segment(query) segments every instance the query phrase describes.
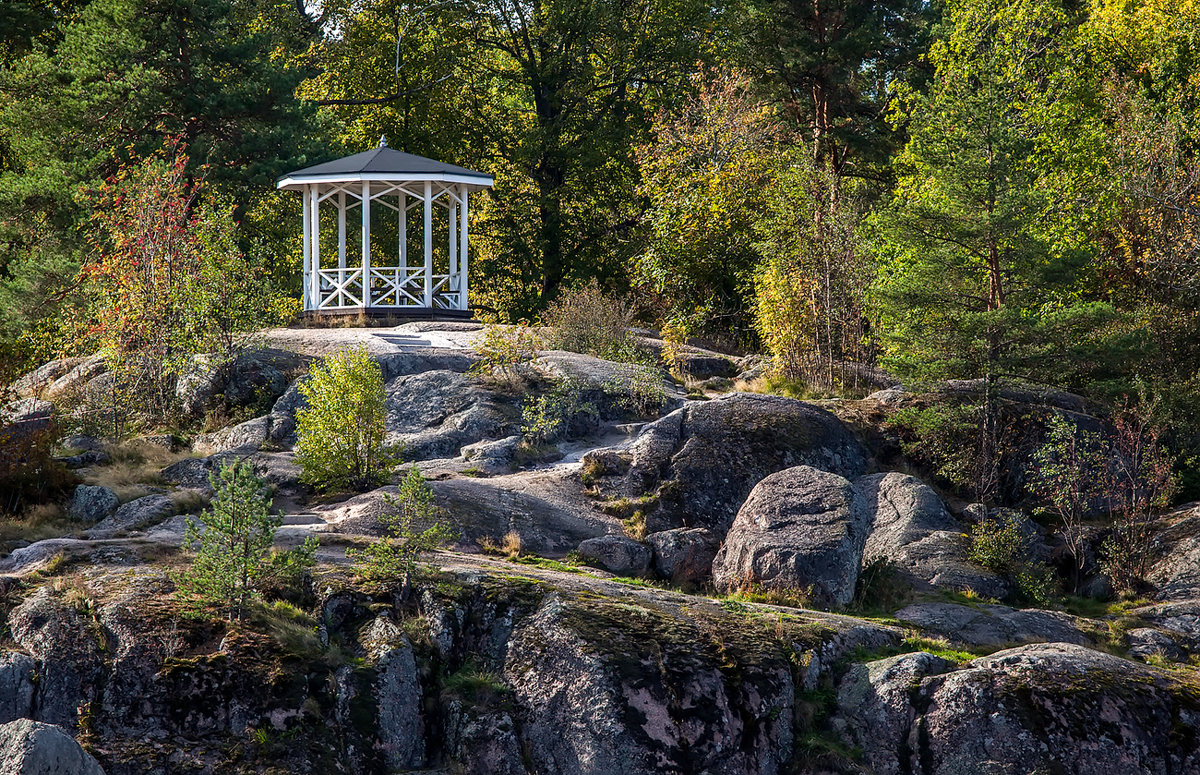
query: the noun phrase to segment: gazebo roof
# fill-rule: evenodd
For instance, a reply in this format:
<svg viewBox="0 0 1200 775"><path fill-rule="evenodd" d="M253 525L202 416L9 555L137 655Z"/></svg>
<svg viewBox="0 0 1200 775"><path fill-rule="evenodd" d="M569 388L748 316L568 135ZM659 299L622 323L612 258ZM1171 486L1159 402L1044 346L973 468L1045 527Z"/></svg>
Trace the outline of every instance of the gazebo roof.
<svg viewBox="0 0 1200 775"><path fill-rule="evenodd" d="M493 185L494 177L458 166L403 152L383 146L285 174L277 180L277 189L296 189L308 184L379 181L384 182L421 181L434 181L465 184L472 187L485 188Z"/></svg>

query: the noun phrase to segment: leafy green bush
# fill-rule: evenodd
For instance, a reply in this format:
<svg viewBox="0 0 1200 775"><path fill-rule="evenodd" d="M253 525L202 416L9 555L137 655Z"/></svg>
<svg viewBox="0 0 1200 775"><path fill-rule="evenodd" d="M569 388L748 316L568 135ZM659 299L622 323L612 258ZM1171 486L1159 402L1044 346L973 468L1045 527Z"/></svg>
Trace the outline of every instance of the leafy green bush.
<svg viewBox="0 0 1200 775"><path fill-rule="evenodd" d="M622 368L622 373L625 378L615 377L605 382L602 387L606 395L614 398L622 407L640 417L657 417L668 397L659 368L640 364L630 364Z"/></svg>
<svg viewBox="0 0 1200 775"><path fill-rule="evenodd" d="M307 379L300 384L300 391L307 401L308 407L297 412L296 460L302 469L301 480L321 490L363 488L385 482L398 461L395 449L385 443L386 397L381 370L363 348L344 350L312 365Z"/></svg>
<svg viewBox="0 0 1200 775"><path fill-rule="evenodd" d="M189 518L185 532L184 546L195 554L190 567L174 578L181 594L196 601L225 607L227 617L240 621L250 601L261 596L263 585L284 578L294 578L315 564L316 538L311 535L299 549L271 556L271 550L276 530L282 522L281 517L271 513L271 501L264 482L256 475L251 461L223 463L219 471L209 475L214 492L212 510L201 513L202 525Z"/></svg>
<svg viewBox="0 0 1200 775"><path fill-rule="evenodd" d="M512 326L493 325L486 328L482 340L473 347L480 358L467 373L474 377L484 377L503 382L515 387L527 377L529 368L537 359L538 337L530 328L522 325Z"/></svg>
<svg viewBox="0 0 1200 775"><path fill-rule="evenodd" d="M634 320L633 310L622 300L603 293L597 281L593 280L590 284L567 291L551 304L543 316L543 324L551 329L544 334L551 348L591 355L613 361L635 362L643 359L636 338L630 328Z"/></svg>
<svg viewBox="0 0 1200 775"><path fill-rule="evenodd" d="M359 577L372 582L402 581L406 590L419 569L421 556L445 545L457 537L456 531L442 521L443 511L434 504L434 493L416 466L410 468L399 486L398 497L385 497L386 511L378 518L384 527L385 535L361 550L349 549L346 556L352 561L352 568Z"/></svg>
<svg viewBox="0 0 1200 775"><path fill-rule="evenodd" d="M993 518L985 519L972 528L969 559L987 569L1006 577L1015 585L1022 596L1036 603L1044 605L1052 601L1058 594L1056 579L1048 566L1032 556L1033 538L1022 530L1020 518L1011 513L1004 512Z"/></svg>
<svg viewBox="0 0 1200 775"><path fill-rule="evenodd" d="M528 397L524 403L522 415L522 433L527 443L537 446L554 441L570 430L571 425L584 419L598 421L600 417L599 409L592 402L584 400L582 388L577 380L568 377L557 380L550 390L539 395Z"/></svg>

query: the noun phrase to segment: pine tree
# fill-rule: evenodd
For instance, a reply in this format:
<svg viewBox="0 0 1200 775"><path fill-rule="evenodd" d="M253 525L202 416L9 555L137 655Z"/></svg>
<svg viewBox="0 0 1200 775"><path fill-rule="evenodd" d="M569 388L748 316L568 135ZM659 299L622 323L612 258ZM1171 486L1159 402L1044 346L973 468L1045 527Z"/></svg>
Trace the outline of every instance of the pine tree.
<svg viewBox="0 0 1200 775"><path fill-rule="evenodd" d="M211 510L201 513L202 524L189 519L183 544L195 553L190 568L175 579L180 591L201 601L224 606L229 619L240 621L250 601L260 594L260 582L267 577L272 566L269 556L276 530L282 522L281 517L271 513L272 500L266 493L264 482L256 475L251 461L222 463L220 470L209 475L214 494ZM303 548L311 557L316 545L310 541Z"/></svg>

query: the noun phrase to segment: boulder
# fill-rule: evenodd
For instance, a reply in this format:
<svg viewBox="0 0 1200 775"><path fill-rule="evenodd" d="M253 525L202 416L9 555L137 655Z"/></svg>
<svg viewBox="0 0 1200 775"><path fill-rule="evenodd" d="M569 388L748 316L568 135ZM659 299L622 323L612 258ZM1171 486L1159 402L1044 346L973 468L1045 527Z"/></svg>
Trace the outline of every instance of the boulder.
<svg viewBox="0 0 1200 775"><path fill-rule="evenodd" d="M289 382L287 374L301 367L312 359L279 349L264 349L244 352L236 356L232 363L226 364L213 354L195 355L176 383L176 396L185 414L194 417L199 416L221 404L226 408L248 407L273 403L287 388Z"/></svg>
<svg viewBox="0 0 1200 775"><path fill-rule="evenodd" d="M768 589L793 590L808 595L814 605L826 608L846 606L853 598L871 515L859 491L844 477L808 466L798 466L767 476L753 489L737 515L713 564L714 583L721 590L735 590L747 585L759 585Z"/></svg>
<svg viewBox="0 0 1200 775"><path fill-rule="evenodd" d="M119 498L111 489L102 486L78 485L75 490L68 511L71 517L80 521L97 522L106 518L114 513L119 505Z"/></svg>
<svg viewBox="0 0 1200 775"><path fill-rule="evenodd" d="M412 646L397 625L388 616L379 616L368 625L359 636L376 671L374 694L378 709L378 748L382 751L388 767L393 770L407 770L420 768L425 760L424 729L422 715L422 690Z"/></svg>
<svg viewBox="0 0 1200 775"><path fill-rule="evenodd" d="M93 757L84 751L77 742L59 727L26 719L21 719L0 726L0 775L104 775L103 770Z"/></svg>
<svg viewBox="0 0 1200 775"><path fill-rule="evenodd" d="M14 431L22 436L39 433L49 428L53 417L54 407L50 402L35 398L26 398L9 403L0 408L0 426L8 426L6 432L10 433Z"/></svg>
<svg viewBox="0 0 1200 775"><path fill-rule="evenodd" d="M498 440L478 442L464 447L460 450L460 454L478 473L491 475L511 472L516 465L515 456L518 448L522 441L522 435L514 434Z"/></svg>
<svg viewBox="0 0 1200 775"><path fill-rule="evenodd" d="M174 485L198 490L207 496L212 493L209 477L214 472L218 471L222 463L248 460L254 463L256 475L276 488L278 494L295 493L299 488L299 478L302 472L291 453L256 452L252 454L243 448L228 451L202 458L186 458L164 468L161 473L163 480Z"/></svg>
<svg viewBox="0 0 1200 775"><path fill-rule="evenodd" d="M1188 654L1172 636L1161 630L1150 628L1134 628L1126 632L1126 643L1130 655L1145 661L1154 658L1158 658L1176 662L1186 661Z"/></svg>
<svg viewBox="0 0 1200 775"><path fill-rule="evenodd" d="M456 457L462 447L481 441L506 437L513 433L517 412L514 406L499 395L462 375L451 371L433 371L396 377L387 383L387 439L389 443L403 444L405 459L414 461Z"/></svg>
<svg viewBox="0 0 1200 775"><path fill-rule="evenodd" d="M805 402L776 396L736 393L710 401L692 403L646 426L630 447L632 462L617 489L626 497L657 495L657 507L646 515L651 533L678 527L707 527L721 534L728 530L738 510L755 485L770 474L802 464L847 477L859 476L867 466L868 454L848 428L832 414Z"/></svg>
<svg viewBox="0 0 1200 775"><path fill-rule="evenodd" d="M645 574L649 568L651 559L651 550L647 545L625 536L615 535L606 535L585 540L579 544L578 551L585 561L622 576L640 576Z"/></svg>
<svg viewBox="0 0 1200 775"><path fill-rule="evenodd" d="M55 381L66 374L86 360L82 357L71 357L52 360L23 376L13 383L12 389L17 398L38 398Z"/></svg>
<svg viewBox="0 0 1200 775"><path fill-rule="evenodd" d="M943 674L953 668L953 664L945 659L926 652L915 652L869 662L850 665L837 687L837 711L833 721L834 728L854 746L865 752L864 762L873 773L897 773L897 752L879 745L874 741L883 740L907 743L912 719L909 709L912 687L928 676Z"/></svg>
<svg viewBox="0 0 1200 775"><path fill-rule="evenodd" d="M104 650L100 641L101 634L90 617L67 605L46 587L42 587L11 611L8 618L12 639L39 663L34 700L38 719L68 728L75 728L80 707L98 696L102 680Z"/></svg>
<svg viewBox="0 0 1200 775"><path fill-rule="evenodd" d="M679 528L647 535L645 541L652 548L654 570L659 577L678 583L697 585L705 584L711 578L713 561L720 546L720 537L712 531L704 528Z"/></svg>
<svg viewBox="0 0 1200 775"><path fill-rule="evenodd" d="M0 652L0 724L6 724L17 719L28 717L32 714L37 678L37 662L31 657L18 651Z"/></svg>
<svg viewBox="0 0 1200 775"><path fill-rule="evenodd" d="M1000 605L968 606L950 603L927 602L909 605L894 614L895 618L955 642L973 646L994 647L1036 642L1063 642L1090 646L1091 640L1084 632L1077 618L1061 612L1032 609L1019 610Z"/></svg>
<svg viewBox="0 0 1200 775"><path fill-rule="evenodd" d="M104 357L100 355L95 355L85 359L74 366L68 371L56 379L42 390L42 397L50 401L58 401L71 395L83 393L87 385L107 372L107 363Z"/></svg>
<svg viewBox="0 0 1200 775"><path fill-rule="evenodd" d="M501 673L516 705L527 771L566 775L680 773L761 773L771 775L785 772L793 752L793 683L791 667L780 649L735 646L737 672L729 671L730 651L694 618L651 608L571 601L552 595L513 632Z"/></svg>
<svg viewBox="0 0 1200 775"><path fill-rule="evenodd" d="M926 775L965 775L969 773L1012 773L1063 772L1114 775L1196 772L1200 766L1200 746L1194 734L1179 735L1179 730L1193 729L1200 720L1200 696L1171 674L1073 644L1053 643L1024 646L977 659L954 671L927 676L919 663L902 670L881 669L875 662L868 666L865 686L861 670L853 670L841 688L863 699L849 702L839 715L849 744L859 747L871 771L883 775L920 772ZM858 723L864 707L873 710L867 724Z"/></svg>
<svg viewBox="0 0 1200 775"><path fill-rule="evenodd" d="M120 506L113 514L96 525L87 534L88 538L94 539L111 537L122 531L136 530L156 524L173 515L177 511L174 504L167 496L155 494L141 497Z"/></svg>
<svg viewBox="0 0 1200 775"><path fill-rule="evenodd" d="M1190 503L1164 518L1154 539L1154 562L1148 575L1148 580L1156 589L1156 599L1163 601L1180 601L1200 598L1200 505Z"/></svg>
<svg viewBox="0 0 1200 775"><path fill-rule="evenodd" d="M271 428L270 415L264 415L212 433L199 434L193 440L191 448L193 452L202 455L212 455L227 451L252 452L259 450L268 440Z"/></svg>
<svg viewBox="0 0 1200 775"><path fill-rule="evenodd" d="M902 577L902 581L921 591L940 589L958 592L970 590L989 598L1003 598L1009 591L1009 585L1002 577L968 562L969 540L960 524L949 514L939 496L928 486L915 477L899 473L880 473L859 477L854 483L874 515L863 553L864 561L868 562L875 558L886 558Z"/></svg>

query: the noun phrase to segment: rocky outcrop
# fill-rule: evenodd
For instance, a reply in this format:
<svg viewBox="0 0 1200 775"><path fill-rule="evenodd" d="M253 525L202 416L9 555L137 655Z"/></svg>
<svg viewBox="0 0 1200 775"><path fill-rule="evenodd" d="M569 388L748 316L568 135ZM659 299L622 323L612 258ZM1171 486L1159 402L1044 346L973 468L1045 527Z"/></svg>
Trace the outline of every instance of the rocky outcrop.
<svg viewBox="0 0 1200 775"><path fill-rule="evenodd" d="M37 677L37 662L29 655L18 652L0 653L0 725L28 716L34 711L34 700Z"/></svg>
<svg viewBox="0 0 1200 775"><path fill-rule="evenodd" d="M941 589L957 592L969 590L986 597L1000 599L1009 593L1009 585L1003 578L968 561L969 540L962 526L949 514L939 496L928 486L915 477L898 473L881 473L859 477L854 483L874 515L863 553L864 562L883 557L900 574L900 581L923 591Z"/></svg>
<svg viewBox="0 0 1200 775"><path fill-rule="evenodd" d="M679 527L706 527L724 534L753 487L768 475L800 464L848 477L860 475L867 465L868 454L850 431L833 415L808 403L776 396L737 393L715 400L690 404L645 427L630 448L631 466L615 487L626 497L649 495L655 498L657 507L647 513L647 523L651 533Z"/></svg>
<svg viewBox="0 0 1200 775"><path fill-rule="evenodd" d="M107 364L103 356L95 355L82 360L41 390L41 397L48 401L57 402L75 395L83 395L88 389L88 385L107 373Z"/></svg>
<svg viewBox="0 0 1200 775"><path fill-rule="evenodd" d="M278 349L260 349L243 352L235 357L232 363L223 363L216 355L206 354L194 356L177 381L176 396L184 413L193 417L203 415L206 411L217 408L234 409L244 407L269 406L285 391L289 384L291 374L307 365L311 358Z"/></svg>
<svg viewBox="0 0 1200 775"><path fill-rule="evenodd" d="M97 522L113 514L119 505L119 499L115 492L102 486L78 485L75 490L68 511L71 517L80 521Z"/></svg>
<svg viewBox="0 0 1200 775"><path fill-rule="evenodd" d="M1154 540L1155 561L1148 575L1149 582L1155 587L1157 599L1165 601L1195 599L1200 598L1200 506L1191 503L1163 519Z"/></svg>
<svg viewBox="0 0 1200 775"><path fill-rule="evenodd" d="M926 602L912 604L895 613L895 618L918 627L932 634L970 646L996 647L1036 642L1064 642L1082 645L1091 645L1092 641L1083 630L1077 618L1061 612L1032 609L1021 610L999 605L968 606L949 603Z"/></svg>
<svg viewBox="0 0 1200 775"><path fill-rule="evenodd" d="M461 448L480 441L497 439L510 435L517 425L513 422L520 414L512 403L461 374L449 371L431 371L423 373L396 377L387 384L387 420L388 442L403 445L405 459L414 461L457 457Z"/></svg>
<svg viewBox="0 0 1200 775"><path fill-rule="evenodd" d="M26 374L13 383L12 392L19 398L38 398L53 382L66 374L86 360L82 357L69 357L49 361L33 371Z"/></svg>
<svg viewBox="0 0 1200 775"><path fill-rule="evenodd" d="M702 585L711 578L713 561L720 546L720 538L712 531L702 528L679 528L647 535L645 541L653 551L653 567L658 576L678 584Z"/></svg>
<svg viewBox="0 0 1200 775"><path fill-rule="evenodd" d="M105 775L95 759L82 749L77 742L57 726L23 719L0 725L0 775Z"/></svg>
<svg viewBox="0 0 1200 775"><path fill-rule="evenodd" d="M859 491L846 478L807 466L800 466L769 475L753 489L734 521L713 564L714 582L719 589L734 590L749 586L795 591L808 596L816 607L843 607L853 598L871 515Z"/></svg>
<svg viewBox="0 0 1200 775"><path fill-rule="evenodd" d="M1192 730L1200 719L1200 694L1170 674L1076 645L1055 643L1019 647L975 660L949 673L933 657L913 655L854 668L840 684L838 718L846 730L847 741L863 750L866 763L879 775L920 772L929 775L956 775L981 772L1013 773L1066 772L1112 775L1195 772L1200 766L1200 753Z"/></svg>
<svg viewBox="0 0 1200 775"><path fill-rule="evenodd" d="M607 535L585 540L578 546L578 553L587 562L616 574L626 576L642 576L648 571L651 560L651 550L647 545L624 536L616 535Z"/></svg>
<svg viewBox="0 0 1200 775"><path fill-rule="evenodd" d="M124 531L136 530L156 524L174 514L176 510L173 502L167 496L155 494L142 497L122 505L109 517L100 522L87 532L88 538L101 538L110 537Z"/></svg>

